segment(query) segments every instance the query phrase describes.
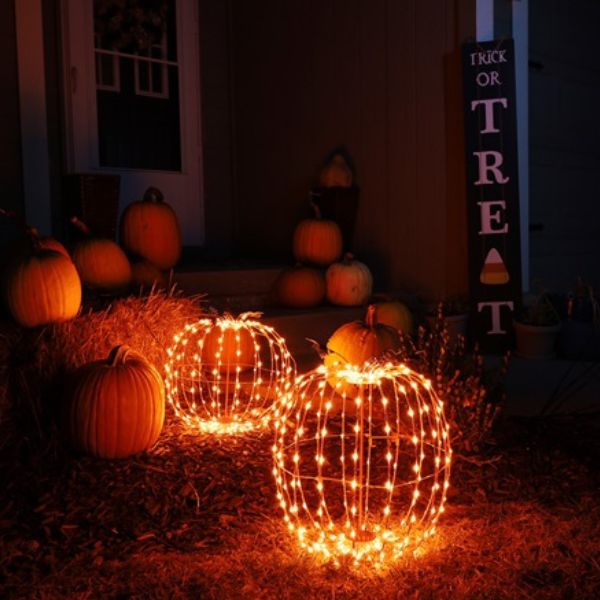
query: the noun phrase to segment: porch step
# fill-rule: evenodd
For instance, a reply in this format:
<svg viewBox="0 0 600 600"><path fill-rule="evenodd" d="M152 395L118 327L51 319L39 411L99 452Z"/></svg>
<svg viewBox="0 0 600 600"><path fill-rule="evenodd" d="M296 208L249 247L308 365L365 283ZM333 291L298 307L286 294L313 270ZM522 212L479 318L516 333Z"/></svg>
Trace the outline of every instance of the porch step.
<svg viewBox="0 0 600 600"><path fill-rule="evenodd" d="M220 310L229 310L238 312L245 310L259 310L272 303L271 298L271 290L276 279L283 267L274 266L258 268L242 268L178 270L174 274L173 280L184 293L189 295L206 294L206 300L209 305Z"/></svg>

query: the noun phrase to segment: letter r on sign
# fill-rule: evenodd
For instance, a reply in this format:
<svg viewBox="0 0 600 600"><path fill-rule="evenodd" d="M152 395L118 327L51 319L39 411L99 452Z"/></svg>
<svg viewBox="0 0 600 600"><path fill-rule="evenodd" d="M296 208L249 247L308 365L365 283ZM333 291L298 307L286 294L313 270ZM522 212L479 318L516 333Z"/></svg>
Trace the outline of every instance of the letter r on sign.
<svg viewBox="0 0 600 600"><path fill-rule="evenodd" d="M479 151L472 154L478 158L478 168L479 178L474 185L489 185L495 182L488 176L491 172L497 183L504 184L509 181L509 176L504 177L500 171L500 167L503 163L503 157L501 153L496 151Z"/></svg>

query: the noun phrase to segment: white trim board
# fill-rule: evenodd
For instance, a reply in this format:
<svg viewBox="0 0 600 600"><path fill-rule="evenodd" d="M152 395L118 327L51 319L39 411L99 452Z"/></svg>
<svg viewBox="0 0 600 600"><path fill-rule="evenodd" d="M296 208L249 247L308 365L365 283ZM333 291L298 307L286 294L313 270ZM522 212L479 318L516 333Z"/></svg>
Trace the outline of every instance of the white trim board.
<svg viewBox="0 0 600 600"><path fill-rule="evenodd" d="M18 0L15 4L15 21L17 44L17 56L23 174L23 184L25 208L25 218L30 225L36 227L43 234L51 233L50 175L46 100L42 0Z"/></svg>

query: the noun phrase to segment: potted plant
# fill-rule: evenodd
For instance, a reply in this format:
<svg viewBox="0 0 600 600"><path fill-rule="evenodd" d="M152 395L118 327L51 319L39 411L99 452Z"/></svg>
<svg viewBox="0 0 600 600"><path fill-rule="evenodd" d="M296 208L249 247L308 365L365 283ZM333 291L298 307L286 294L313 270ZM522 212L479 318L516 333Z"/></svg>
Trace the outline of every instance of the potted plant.
<svg viewBox="0 0 600 600"><path fill-rule="evenodd" d="M516 355L523 358L536 359L547 359L555 357L556 342L561 326L561 320L547 293L542 291L535 298L532 303L524 307L514 322L516 342Z"/></svg>
<svg viewBox="0 0 600 600"><path fill-rule="evenodd" d="M467 329L470 307L469 300L467 296L463 294L453 294L445 297L434 309L430 309L427 316L427 320L433 329L436 318L443 317L448 331L448 338L451 343L455 343L461 336L466 339L467 333Z"/></svg>
<svg viewBox="0 0 600 600"><path fill-rule="evenodd" d="M553 303L563 320L562 326L558 340L558 349L560 356L573 360L584 360L595 361L600 360L600 305L593 289L582 277L578 275L573 289L566 294L557 295L551 299Z"/></svg>

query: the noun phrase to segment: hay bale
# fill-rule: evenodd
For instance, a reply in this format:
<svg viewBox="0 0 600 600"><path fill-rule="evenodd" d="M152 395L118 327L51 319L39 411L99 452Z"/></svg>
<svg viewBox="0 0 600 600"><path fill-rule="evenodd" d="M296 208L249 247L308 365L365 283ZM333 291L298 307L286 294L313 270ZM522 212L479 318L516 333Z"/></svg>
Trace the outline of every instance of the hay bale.
<svg viewBox="0 0 600 600"><path fill-rule="evenodd" d="M141 354L162 373L167 349L175 333L181 330L186 323L197 319L206 312L201 305L201 297L187 297L171 292L155 291L147 296L132 296L116 300L102 310L89 310L71 321L47 326L42 329L28 330L9 325L0 335L0 438L3 432L10 438L44 439L52 433L65 379L67 374L86 362L105 358L112 347L118 344L126 344Z"/></svg>

